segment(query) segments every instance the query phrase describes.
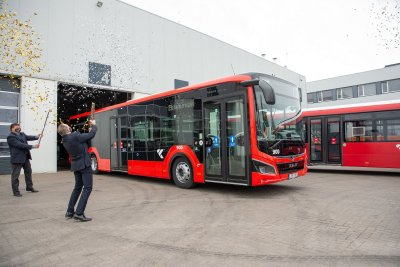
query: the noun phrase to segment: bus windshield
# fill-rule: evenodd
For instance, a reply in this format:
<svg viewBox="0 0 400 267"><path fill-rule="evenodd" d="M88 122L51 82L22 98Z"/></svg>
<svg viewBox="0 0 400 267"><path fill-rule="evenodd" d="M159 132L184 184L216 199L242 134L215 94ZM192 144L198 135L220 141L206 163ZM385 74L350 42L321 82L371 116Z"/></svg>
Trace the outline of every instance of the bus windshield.
<svg viewBox="0 0 400 267"><path fill-rule="evenodd" d="M257 86L255 86L255 99L257 138L259 140L268 141L268 143L283 140L302 140L303 136L303 129L300 114L301 116L301 109L298 88L294 85L277 80L269 79L267 81L275 91L275 96L276 100L274 105L267 104L261 89Z"/></svg>

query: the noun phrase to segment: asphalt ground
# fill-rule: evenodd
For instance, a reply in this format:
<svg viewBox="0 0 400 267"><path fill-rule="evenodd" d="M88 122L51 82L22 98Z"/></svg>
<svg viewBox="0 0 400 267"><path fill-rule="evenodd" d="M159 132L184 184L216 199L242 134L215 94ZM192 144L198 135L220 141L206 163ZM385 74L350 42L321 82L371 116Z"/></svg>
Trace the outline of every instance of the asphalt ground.
<svg viewBox="0 0 400 267"><path fill-rule="evenodd" d="M400 266L400 178L399 174L356 172L310 172L307 176L273 185L253 188L213 184L205 184L189 190L179 189L169 181L131 176L119 173L94 175L94 188L86 210L86 215L94 220L90 222L78 222L64 219L66 207L73 185L73 174L67 170L52 174L33 174L34 186L40 193L25 192L25 180L20 176L20 188L23 198L13 197L9 176L0 176L0 266L317 266Z"/></svg>

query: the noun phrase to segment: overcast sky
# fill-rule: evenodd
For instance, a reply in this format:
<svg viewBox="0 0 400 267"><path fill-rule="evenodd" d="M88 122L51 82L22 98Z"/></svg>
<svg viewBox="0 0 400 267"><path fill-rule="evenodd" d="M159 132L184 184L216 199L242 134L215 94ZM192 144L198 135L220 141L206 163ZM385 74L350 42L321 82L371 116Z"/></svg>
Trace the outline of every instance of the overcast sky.
<svg viewBox="0 0 400 267"><path fill-rule="evenodd" d="M400 63L400 0L278 0L144 0L122 0L130 4L206 34L258 55L265 54L265 59L277 58L277 63L301 74L306 76L307 81L317 80L359 72L382 68L386 65Z"/></svg>

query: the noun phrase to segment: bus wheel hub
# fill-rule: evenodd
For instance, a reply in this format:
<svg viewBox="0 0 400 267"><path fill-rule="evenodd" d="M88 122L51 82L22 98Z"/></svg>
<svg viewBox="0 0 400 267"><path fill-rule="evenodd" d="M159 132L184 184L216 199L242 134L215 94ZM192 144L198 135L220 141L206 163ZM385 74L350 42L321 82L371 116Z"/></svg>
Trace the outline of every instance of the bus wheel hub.
<svg viewBox="0 0 400 267"><path fill-rule="evenodd" d="M184 162L179 162L176 168L176 176L179 181L179 182L183 183L187 182L190 178L191 170L190 172L190 167Z"/></svg>

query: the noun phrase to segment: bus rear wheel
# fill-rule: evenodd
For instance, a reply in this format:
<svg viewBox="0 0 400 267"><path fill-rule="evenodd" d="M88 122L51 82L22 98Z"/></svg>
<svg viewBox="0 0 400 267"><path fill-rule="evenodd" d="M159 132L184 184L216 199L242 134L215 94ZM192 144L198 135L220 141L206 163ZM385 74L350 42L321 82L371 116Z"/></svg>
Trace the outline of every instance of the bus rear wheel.
<svg viewBox="0 0 400 267"><path fill-rule="evenodd" d="M91 160L91 168L93 173L95 174L99 174L98 165L98 161L96 156L94 155L96 154L91 154L90 158Z"/></svg>
<svg viewBox="0 0 400 267"><path fill-rule="evenodd" d="M172 169L172 175L174 182L178 187L182 188L187 189L191 188L195 186L194 180L193 169L188 159L187 159L183 157L179 157L174 161Z"/></svg>

